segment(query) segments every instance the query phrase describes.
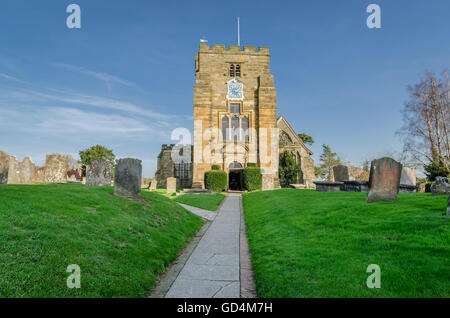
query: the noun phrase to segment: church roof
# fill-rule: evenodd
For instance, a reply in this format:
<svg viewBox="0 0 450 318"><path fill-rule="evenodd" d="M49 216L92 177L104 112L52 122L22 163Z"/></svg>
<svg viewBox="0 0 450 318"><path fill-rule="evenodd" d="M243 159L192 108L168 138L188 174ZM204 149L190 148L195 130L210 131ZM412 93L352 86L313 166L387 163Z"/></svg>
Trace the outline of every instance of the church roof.
<svg viewBox="0 0 450 318"><path fill-rule="evenodd" d="M277 122L277 127L279 127L281 122L284 122L288 130L290 130L290 134L289 135L295 139L298 143L304 147L307 152L311 155L313 155L313 152L307 147L303 141L298 135L289 123L285 117L282 114L278 117Z"/></svg>

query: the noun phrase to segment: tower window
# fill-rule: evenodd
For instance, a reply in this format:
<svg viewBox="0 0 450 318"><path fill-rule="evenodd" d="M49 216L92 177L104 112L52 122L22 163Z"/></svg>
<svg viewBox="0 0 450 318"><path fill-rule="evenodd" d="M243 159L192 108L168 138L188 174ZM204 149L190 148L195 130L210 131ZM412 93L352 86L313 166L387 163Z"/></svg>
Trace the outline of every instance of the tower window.
<svg viewBox="0 0 450 318"><path fill-rule="evenodd" d="M233 103L231 104L230 105L230 113L235 114L240 114L240 104L238 103Z"/></svg>
<svg viewBox="0 0 450 318"><path fill-rule="evenodd" d="M229 71L229 76L232 77L240 77L241 75L241 65L239 64L230 64Z"/></svg>

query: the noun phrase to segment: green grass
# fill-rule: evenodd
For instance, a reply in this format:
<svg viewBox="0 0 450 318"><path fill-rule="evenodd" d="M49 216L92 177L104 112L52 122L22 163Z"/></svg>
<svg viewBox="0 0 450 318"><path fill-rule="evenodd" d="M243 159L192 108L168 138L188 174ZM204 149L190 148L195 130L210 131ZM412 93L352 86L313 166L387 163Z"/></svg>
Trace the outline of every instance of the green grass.
<svg viewBox="0 0 450 318"><path fill-rule="evenodd" d="M212 195L202 194L188 194L174 197L174 201L178 202L211 211L216 211L220 204L226 196L225 194L221 193L216 193Z"/></svg>
<svg viewBox="0 0 450 318"><path fill-rule="evenodd" d="M434 196L418 193L400 194L398 202L365 203L367 193L353 193L347 192L323 193L307 190L283 189L273 191L244 194L244 205L252 263L255 275L258 296L263 297L450 297L450 217L445 215L447 196ZM378 264L381 269L381 289L368 289L365 282L371 273L365 273L368 264Z"/></svg>
<svg viewBox="0 0 450 318"><path fill-rule="evenodd" d="M193 215L163 195L142 191L142 197L147 203L141 203L113 196L113 187L90 187L69 184L65 185L0 186L0 297L142 297L150 291L156 280L166 269L203 223L200 217ZM67 289L66 281L70 273L66 273L66 269L69 264L78 264L81 268L81 289Z"/></svg>

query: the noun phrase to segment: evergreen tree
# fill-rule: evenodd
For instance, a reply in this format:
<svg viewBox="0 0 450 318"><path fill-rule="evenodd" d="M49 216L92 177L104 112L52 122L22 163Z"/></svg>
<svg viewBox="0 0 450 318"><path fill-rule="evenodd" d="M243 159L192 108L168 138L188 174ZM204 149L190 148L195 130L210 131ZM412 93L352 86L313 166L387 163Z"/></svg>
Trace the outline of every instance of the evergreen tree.
<svg viewBox="0 0 450 318"><path fill-rule="evenodd" d="M323 150L323 152L320 157L320 164L318 168L319 176L327 180L328 181L333 181L333 172L332 170L334 166L342 164L342 160L338 157L336 153L332 152L330 146L324 144L323 146L322 144Z"/></svg>
<svg viewBox="0 0 450 318"><path fill-rule="evenodd" d="M279 177L281 186L284 187L288 186L290 184L297 182L298 175L301 171L301 170L297 163L293 154L288 151L284 151L286 152L281 153L279 159Z"/></svg>

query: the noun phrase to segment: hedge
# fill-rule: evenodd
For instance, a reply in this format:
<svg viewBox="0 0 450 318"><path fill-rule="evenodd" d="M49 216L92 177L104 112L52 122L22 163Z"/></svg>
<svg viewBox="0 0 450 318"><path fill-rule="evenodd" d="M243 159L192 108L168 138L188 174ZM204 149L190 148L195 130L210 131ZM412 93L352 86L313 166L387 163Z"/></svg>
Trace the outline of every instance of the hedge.
<svg viewBox="0 0 450 318"><path fill-rule="evenodd" d="M213 164L211 168L211 170L220 170L220 166L216 164Z"/></svg>
<svg viewBox="0 0 450 318"><path fill-rule="evenodd" d="M248 162L247 167L257 167L256 163L249 163Z"/></svg>
<svg viewBox="0 0 450 318"><path fill-rule="evenodd" d="M211 170L205 173L205 186L208 190L216 192L220 192L226 190L227 188L227 175L224 171L220 170Z"/></svg>
<svg viewBox="0 0 450 318"><path fill-rule="evenodd" d="M262 180L261 169L256 167L248 167L242 170L242 185L243 189L250 191L259 190L262 188Z"/></svg>

